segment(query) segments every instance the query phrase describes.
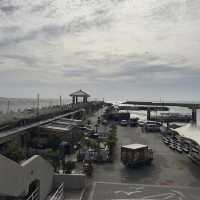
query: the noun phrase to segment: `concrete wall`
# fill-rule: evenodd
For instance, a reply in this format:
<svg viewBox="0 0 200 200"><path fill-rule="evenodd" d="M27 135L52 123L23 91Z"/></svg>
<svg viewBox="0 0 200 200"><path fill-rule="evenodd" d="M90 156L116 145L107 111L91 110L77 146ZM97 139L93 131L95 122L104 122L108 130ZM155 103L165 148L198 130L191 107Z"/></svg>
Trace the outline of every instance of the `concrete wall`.
<svg viewBox="0 0 200 200"><path fill-rule="evenodd" d="M85 187L86 183L86 175L84 174L55 174L54 177L54 187L56 188L62 183L64 183L64 188L67 189L83 189Z"/></svg>
<svg viewBox="0 0 200 200"><path fill-rule="evenodd" d="M24 178L24 174L23 170L19 164L9 159L2 155L0 155L0 196L9 196L7 195L14 196L22 196L25 194L24 187L24 181L23 176Z"/></svg>
<svg viewBox="0 0 200 200"><path fill-rule="evenodd" d="M54 174L54 170L52 166L45 160L40 156L36 155L32 157L23 163L21 165L1 155L0 156L0 196L5 196L22 197L27 195L29 191L29 187L32 182L36 180L38 180L40 184L40 200L45 200L45 199L49 192L51 192L53 184Z"/></svg>

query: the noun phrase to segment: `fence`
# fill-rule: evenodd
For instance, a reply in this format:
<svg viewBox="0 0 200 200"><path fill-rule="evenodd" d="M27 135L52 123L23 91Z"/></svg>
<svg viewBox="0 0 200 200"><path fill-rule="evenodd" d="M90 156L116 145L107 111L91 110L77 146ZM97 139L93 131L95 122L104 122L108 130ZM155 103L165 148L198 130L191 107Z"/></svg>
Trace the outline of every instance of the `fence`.
<svg viewBox="0 0 200 200"><path fill-rule="evenodd" d="M49 199L52 200L63 200L64 198L64 183L62 183L58 188L51 198Z"/></svg>
<svg viewBox="0 0 200 200"><path fill-rule="evenodd" d="M39 192L39 187L35 189L32 193L26 200L39 200L40 199Z"/></svg>

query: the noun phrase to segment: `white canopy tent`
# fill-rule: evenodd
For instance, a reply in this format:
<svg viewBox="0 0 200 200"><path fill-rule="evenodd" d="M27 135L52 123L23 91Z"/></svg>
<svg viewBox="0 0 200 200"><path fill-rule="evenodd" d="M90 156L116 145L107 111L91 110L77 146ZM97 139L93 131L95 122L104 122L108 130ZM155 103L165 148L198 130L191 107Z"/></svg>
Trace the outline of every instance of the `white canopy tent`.
<svg viewBox="0 0 200 200"><path fill-rule="evenodd" d="M188 124L186 125L176 129L172 129L175 131L181 136L188 139L193 140L195 142L200 146L200 128L194 124Z"/></svg>

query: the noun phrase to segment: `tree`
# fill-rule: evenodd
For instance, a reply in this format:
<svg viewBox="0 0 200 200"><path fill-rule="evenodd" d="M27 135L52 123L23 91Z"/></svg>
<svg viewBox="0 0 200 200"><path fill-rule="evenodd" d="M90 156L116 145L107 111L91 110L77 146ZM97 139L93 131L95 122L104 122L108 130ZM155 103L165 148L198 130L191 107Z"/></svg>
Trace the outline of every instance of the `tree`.
<svg viewBox="0 0 200 200"><path fill-rule="evenodd" d="M106 140L106 143L111 153L112 153L112 151L116 144L118 139L117 138L117 127L114 125L113 125L110 130L108 134L108 136Z"/></svg>
<svg viewBox="0 0 200 200"><path fill-rule="evenodd" d="M111 124L110 131L110 132L114 132L117 133L117 126L113 124L112 126Z"/></svg>
<svg viewBox="0 0 200 200"><path fill-rule="evenodd" d="M54 150L57 150L59 146L59 145L61 142L61 138L60 137L55 135L51 135L48 140L48 146Z"/></svg>
<svg viewBox="0 0 200 200"><path fill-rule="evenodd" d="M63 162L63 169L65 173L70 174L75 167L75 162L73 161L66 161L68 162Z"/></svg>
<svg viewBox="0 0 200 200"><path fill-rule="evenodd" d="M25 157L25 156L22 148L15 142L10 142L9 144L8 142L6 149L3 153L3 155L4 155L10 159L14 160L14 161L18 162L26 158Z"/></svg>
<svg viewBox="0 0 200 200"><path fill-rule="evenodd" d="M51 149L49 151L44 153L44 155L42 155L43 157L50 161L50 162L53 166L55 171L57 171L59 167L60 162L59 157L59 152L57 151L55 151Z"/></svg>
<svg viewBox="0 0 200 200"><path fill-rule="evenodd" d="M87 123L87 125L91 125L91 120L88 120Z"/></svg>
<svg viewBox="0 0 200 200"><path fill-rule="evenodd" d="M94 140L89 138L85 138L84 142L85 144L88 148L97 149L98 148L98 144L97 141Z"/></svg>

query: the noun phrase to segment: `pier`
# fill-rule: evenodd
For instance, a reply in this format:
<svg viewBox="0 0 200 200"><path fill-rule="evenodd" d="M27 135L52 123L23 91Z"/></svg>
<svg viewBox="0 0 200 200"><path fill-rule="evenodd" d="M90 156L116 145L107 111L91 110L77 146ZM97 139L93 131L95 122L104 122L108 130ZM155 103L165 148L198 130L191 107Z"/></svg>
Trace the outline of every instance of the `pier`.
<svg viewBox="0 0 200 200"><path fill-rule="evenodd" d="M190 109L194 109L192 108L199 109L200 107L200 103L190 103L174 102L159 102L143 101L127 101L122 104L140 105L156 106L173 106L182 107L186 107Z"/></svg>
<svg viewBox="0 0 200 200"><path fill-rule="evenodd" d="M80 116L78 117L80 118L84 117L84 113L93 108L91 107L99 106L97 105L102 104L102 102L92 101L91 102L74 104L69 104L67 105L65 110L62 110L58 112L41 115L27 119L20 119L13 124L13 122L7 124L6 128L4 128L0 129L0 144L4 143L19 135L24 135L33 129L52 122L62 118L76 118L76 116Z"/></svg>
<svg viewBox="0 0 200 200"><path fill-rule="evenodd" d="M142 101L127 101L121 104L131 105L140 106L144 106L144 109L142 110L147 110L147 120L150 120L151 118L151 111L156 111L161 110L161 107L163 107L163 109L169 107L167 106L171 107L175 106L176 107L184 107L188 108L192 110L192 122L195 123L196 123L196 115L197 109L200 109L200 104L198 103L191 103L173 102L160 102ZM125 105L125 107L124 110L126 107Z"/></svg>

